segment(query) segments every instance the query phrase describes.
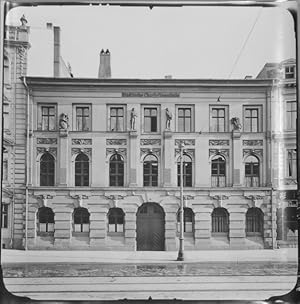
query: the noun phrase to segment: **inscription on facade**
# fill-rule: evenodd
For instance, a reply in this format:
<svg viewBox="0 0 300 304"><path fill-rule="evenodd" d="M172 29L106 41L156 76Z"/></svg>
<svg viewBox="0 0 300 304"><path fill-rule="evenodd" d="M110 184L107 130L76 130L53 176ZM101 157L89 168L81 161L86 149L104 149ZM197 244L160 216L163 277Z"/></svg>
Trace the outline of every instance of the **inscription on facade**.
<svg viewBox="0 0 300 304"><path fill-rule="evenodd" d="M92 139L72 139L72 145L92 145Z"/></svg>
<svg viewBox="0 0 300 304"><path fill-rule="evenodd" d="M175 144L177 147L180 143L184 143L185 146L190 145L194 146L195 144L195 140L193 139L175 139Z"/></svg>
<svg viewBox="0 0 300 304"><path fill-rule="evenodd" d="M127 143L126 139L106 139L106 145L126 145Z"/></svg>
<svg viewBox="0 0 300 304"><path fill-rule="evenodd" d="M37 138L37 144L57 144L57 139L55 138Z"/></svg>
<svg viewBox="0 0 300 304"><path fill-rule="evenodd" d="M141 139L140 141L140 145L161 145L161 140L159 139Z"/></svg>
<svg viewBox="0 0 300 304"><path fill-rule="evenodd" d="M263 144L263 140L243 140L243 145L246 146L262 146Z"/></svg>
<svg viewBox="0 0 300 304"><path fill-rule="evenodd" d="M212 146L228 146L229 144L229 140L209 140L209 145Z"/></svg>
<svg viewBox="0 0 300 304"><path fill-rule="evenodd" d="M147 98L162 98L160 97L167 98L176 98L180 97L180 93L176 92L122 92L122 97L128 97Z"/></svg>

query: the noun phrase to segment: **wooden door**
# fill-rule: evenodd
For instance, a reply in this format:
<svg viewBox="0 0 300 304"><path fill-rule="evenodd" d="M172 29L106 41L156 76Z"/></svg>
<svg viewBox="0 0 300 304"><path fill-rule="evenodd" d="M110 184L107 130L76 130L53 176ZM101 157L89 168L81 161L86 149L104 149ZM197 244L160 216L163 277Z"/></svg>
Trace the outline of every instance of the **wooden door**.
<svg viewBox="0 0 300 304"><path fill-rule="evenodd" d="M164 212L162 208L158 204L152 203L146 203L141 206L138 211L137 216L137 250L142 250L149 251L151 250L156 251L160 251L164 250L164 244L165 240L164 235L165 225Z"/></svg>

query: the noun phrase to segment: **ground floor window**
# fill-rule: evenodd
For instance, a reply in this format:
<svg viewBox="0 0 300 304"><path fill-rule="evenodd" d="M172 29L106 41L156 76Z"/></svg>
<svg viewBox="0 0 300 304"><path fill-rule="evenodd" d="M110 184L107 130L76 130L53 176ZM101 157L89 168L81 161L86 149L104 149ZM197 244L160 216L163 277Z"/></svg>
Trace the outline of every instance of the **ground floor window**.
<svg viewBox="0 0 300 304"><path fill-rule="evenodd" d="M184 220L183 224L184 229L184 233L188 234L192 234L194 230L194 212L189 208L184 208ZM180 210L179 208L177 215L177 231L179 234L180 230Z"/></svg>
<svg viewBox="0 0 300 304"><path fill-rule="evenodd" d="M86 208L78 207L80 208L75 208L73 216L74 220L74 232L89 232L90 224L89 226L90 220L90 214Z"/></svg>
<svg viewBox="0 0 300 304"><path fill-rule="evenodd" d="M2 228L8 228L8 204L2 204Z"/></svg>
<svg viewBox="0 0 300 304"><path fill-rule="evenodd" d="M249 236L254 235L258 235L262 236L263 234L263 212L258 208L249 208L246 214L246 235Z"/></svg>
<svg viewBox="0 0 300 304"><path fill-rule="evenodd" d="M224 208L215 208L212 213L212 233L215 234L227 234L229 230L229 216L227 210Z"/></svg>
<svg viewBox="0 0 300 304"><path fill-rule="evenodd" d="M108 213L108 231L111 232L124 232L124 213L122 209L120 208L111 208Z"/></svg>
<svg viewBox="0 0 300 304"><path fill-rule="evenodd" d="M54 213L51 208L47 207L42 207L38 209L37 217L38 223L38 232L41 233L50 233L54 232Z"/></svg>

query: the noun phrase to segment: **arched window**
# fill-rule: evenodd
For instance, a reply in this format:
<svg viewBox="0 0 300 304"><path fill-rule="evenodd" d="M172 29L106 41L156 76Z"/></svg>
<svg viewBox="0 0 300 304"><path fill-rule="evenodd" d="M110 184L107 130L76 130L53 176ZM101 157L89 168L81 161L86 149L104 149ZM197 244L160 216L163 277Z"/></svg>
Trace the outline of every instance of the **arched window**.
<svg viewBox="0 0 300 304"><path fill-rule="evenodd" d="M54 158L51 154L47 152L48 153L43 154L40 160L40 186L54 186L55 168L55 162Z"/></svg>
<svg viewBox="0 0 300 304"><path fill-rule="evenodd" d="M158 186L158 161L156 157L154 155L150 154L144 158L143 167L143 176L144 186Z"/></svg>
<svg viewBox="0 0 300 304"><path fill-rule="evenodd" d="M74 221L74 232L89 232L89 228L90 219L89 221L90 214L86 208L79 207L74 209L73 217Z"/></svg>
<svg viewBox="0 0 300 304"><path fill-rule="evenodd" d="M245 186L248 187L258 187L260 183L259 179L259 175L260 167L259 161L255 156L251 155L252 156L248 156L245 163Z"/></svg>
<svg viewBox="0 0 300 304"><path fill-rule="evenodd" d="M258 235L256 234L262 235L263 233L263 217L264 217L263 213L260 209L255 207L256 208L249 208L246 214L246 235L250 236L253 235Z"/></svg>
<svg viewBox="0 0 300 304"><path fill-rule="evenodd" d="M53 232L54 230L54 214L51 208L47 207L42 207L38 209L37 215L38 227L38 232L40 233L47 232Z"/></svg>
<svg viewBox="0 0 300 304"><path fill-rule="evenodd" d="M225 187L226 185L226 164L225 160L222 156L218 155L217 155L213 157L211 164L211 179L212 187Z"/></svg>
<svg viewBox="0 0 300 304"><path fill-rule="evenodd" d="M108 231L111 232L124 232L124 213L122 209L120 208L110 208L108 214Z"/></svg>
<svg viewBox="0 0 300 304"><path fill-rule="evenodd" d="M186 187L192 187L192 160L188 155L184 154L183 157L183 186ZM180 157L178 158L177 167L177 183L179 187L180 185Z"/></svg>
<svg viewBox="0 0 300 304"><path fill-rule="evenodd" d="M124 162L122 156L118 154L115 154L111 156L109 163L109 185L112 186L124 186Z"/></svg>
<svg viewBox="0 0 300 304"><path fill-rule="evenodd" d="M194 213L192 209L190 208L184 208L184 232L187 233L193 233L194 229ZM179 233L180 231L180 208L177 213L177 229Z"/></svg>
<svg viewBox="0 0 300 304"><path fill-rule="evenodd" d="M79 153L81 154L78 154L75 160L75 186L89 186L89 159L87 155L83 153Z"/></svg>
<svg viewBox="0 0 300 304"><path fill-rule="evenodd" d="M217 207L219 208L215 208L212 213L212 233L228 233L229 229L229 216L227 211L225 208Z"/></svg>

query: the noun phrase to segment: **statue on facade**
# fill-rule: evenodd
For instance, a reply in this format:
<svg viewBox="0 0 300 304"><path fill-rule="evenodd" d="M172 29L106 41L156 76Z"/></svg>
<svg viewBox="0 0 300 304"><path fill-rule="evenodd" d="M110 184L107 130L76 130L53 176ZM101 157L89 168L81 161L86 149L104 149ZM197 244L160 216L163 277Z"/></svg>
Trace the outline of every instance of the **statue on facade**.
<svg viewBox="0 0 300 304"><path fill-rule="evenodd" d="M231 117L231 122L233 126L233 130L235 131L236 129L236 131L240 130L242 126L238 117L233 117L232 119Z"/></svg>
<svg viewBox="0 0 300 304"><path fill-rule="evenodd" d="M166 129L168 129L169 131L170 127L170 126L172 118L172 114L168 109L167 107L166 109Z"/></svg>
<svg viewBox="0 0 300 304"><path fill-rule="evenodd" d="M24 14L23 14L21 18L20 17L21 25L22 27L26 27L28 22Z"/></svg>
<svg viewBox="0 0 300 304"><path fill-rule="evenodd" d="M59 129L66 130L67 130L69 126L68 122L69 118L68 120L68 115L64 113L63 112L60 116L59 123Z"/></svg>
<svg viewBox="0 0 300 304"><path fill-rule="evenodd" d="M135 130L136 120L137 115L134 108L132 108L130 115L130 128L131 130Z"/></svg>

